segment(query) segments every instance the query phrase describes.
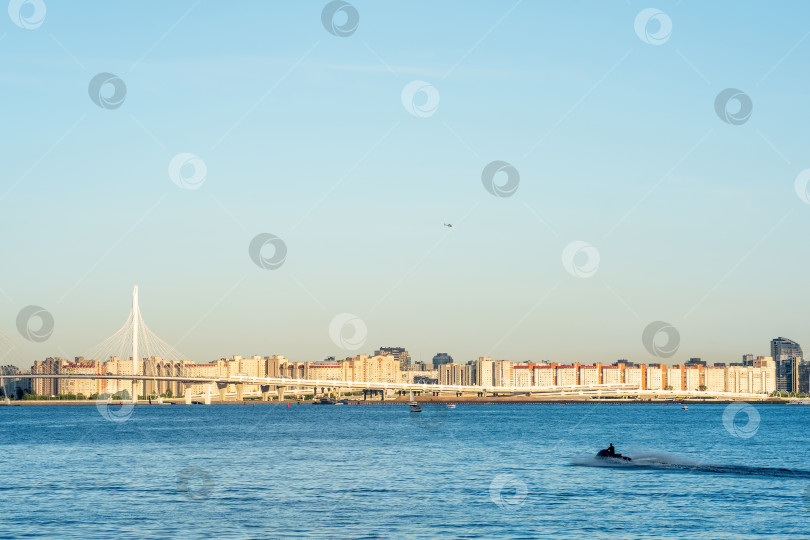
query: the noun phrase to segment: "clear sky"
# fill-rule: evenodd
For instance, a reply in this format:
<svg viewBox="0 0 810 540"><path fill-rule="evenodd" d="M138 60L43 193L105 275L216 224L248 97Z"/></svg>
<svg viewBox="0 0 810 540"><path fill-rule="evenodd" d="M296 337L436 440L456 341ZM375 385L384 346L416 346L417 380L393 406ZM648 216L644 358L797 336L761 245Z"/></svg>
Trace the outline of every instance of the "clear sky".
<svg viewBox="0 0 810 540"><path fill-rule="evenodd" d="M0 182L0 326L17 348L9 358L24 366L47 355L78 356L111 334L127 319L133 285L139 284L143 316L152 331L198 362L236 354L281 354L299 361L369 352L381 346L405 346L418 361L445 351L461 362L478 357L568 362L661 361L644 347L642 332L653 321L666 321L679 332L678 351L663 361L737 361L742 353L769 354L768 340L785 335L809 347L807 270L810 208L795 192L795 178L810 165L807 4L789 3L592 1L588 2L355 2L334 15L335 35L322 23L325 2L45 2L14 2L0 24L3 137ZM28 305L42 306L54 319L53 334L43 342L26 341L17 333L17 314ZM484 187L481 172L493 161L508 162L520 176L517 190L498 197ZM263 232L275 235L287 246L286 260L276 265L272 245L260 253L277 268L261 268L249 256L250 241ZM344 348L329 323L348 312L363 323L350 322ZM174 157L185 152L200 158L185 167L174 183L168 168ZM91 99L91 81L101 72L119 77L127 89L102 84ZM715 98L729 87L744 93L727 104L718 114Z"/></svg>

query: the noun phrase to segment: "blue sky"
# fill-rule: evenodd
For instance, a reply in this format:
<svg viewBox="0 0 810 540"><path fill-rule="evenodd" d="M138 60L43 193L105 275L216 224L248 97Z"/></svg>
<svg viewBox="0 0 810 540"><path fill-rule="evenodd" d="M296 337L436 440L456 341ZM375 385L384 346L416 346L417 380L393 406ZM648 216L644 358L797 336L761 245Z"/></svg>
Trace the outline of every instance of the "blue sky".
<svg viewBox="0 0 810 540"><path fill-rule="evenodd" d="M441 350L463 361L481 356L566 362L661 361L642 346L641 333L651 321L666 321L678 329L681 344L669 364L698 356L710 361L736 361L742 353L768 354L768 341L779 334L808 343L807 241L810 207L795 194L794 178L809 166L807 6L726 2L495 2L352 2L361 22L347 38L330 34L320 21L325 2L201 2L87 4L47 1L45 19L36 29L19 28L8 16L0 24L0 89L4 96L3 172L0 177L1 327L18 342L14 361L27 366L37 357L79 355L114 332L126 320L132 285L139 284L144 318L153 331L198 362L235 354L283 354L294 360L314 360L400 345L426 361ZM40 344L17 335L16 314L32 303L48 310L56 321L52 337ZM483 188L480 172L494 159L510 163L520 174L520 186L512 197L495 197ZM251 238L269 232L283 239L289 252L280 269L262 270L247 255ZM89 81L100 72L113 73L126 83L125 102L115 110L99 107L88 96ZM355 314L368 328L363 348L345 351L330 339L329 323L340 313ZM749 95L754 111L742 125L725 124L715 112L715 97L728 87ZM207 165L203 184L190 191L173 183L167 170L174 155L194 153ZM441 99L434 113L422 118L406 111L400 93L414 79L432 84ZM644 42L633 29L638 13L653 6L670 18L673 32L660 46ZM586 279L567 272L560 257L572 241L586 241L599 252L598 270Z"/></svg>

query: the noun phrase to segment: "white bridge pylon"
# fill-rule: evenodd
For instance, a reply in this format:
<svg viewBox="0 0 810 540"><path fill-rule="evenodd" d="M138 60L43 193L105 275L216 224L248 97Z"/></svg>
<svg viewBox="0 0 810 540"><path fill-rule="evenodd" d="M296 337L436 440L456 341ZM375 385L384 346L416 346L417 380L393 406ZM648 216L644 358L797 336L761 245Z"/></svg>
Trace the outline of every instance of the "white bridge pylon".
<svg viewBox="0 0 810 540"><path fill-rule="evenodd" d="M138 369L138 337L139 323L141 318L138 300L138 286L135 284L133 291L132 314L132 373L137 375Z"/></svg>
<svg viewBox="0 0 810 540"><path fill-rule="evenodd" d="M154 375L157 359L173 362L188 362L189 358L161 339L148 328L144 321L140 310L138 285L135 285L132 294L132 305L130 313L126 321L115 333L82 356L88 360L103 362L116 358L120 360L123 369L126 361L130 360L130 366L123 371L123 375L130 375L128 379L117 380L131 380L133 385L133 397L137 397L138 383L144 380L156 380L146 375ZM140 368L143 360L143 369Z"/></svg>

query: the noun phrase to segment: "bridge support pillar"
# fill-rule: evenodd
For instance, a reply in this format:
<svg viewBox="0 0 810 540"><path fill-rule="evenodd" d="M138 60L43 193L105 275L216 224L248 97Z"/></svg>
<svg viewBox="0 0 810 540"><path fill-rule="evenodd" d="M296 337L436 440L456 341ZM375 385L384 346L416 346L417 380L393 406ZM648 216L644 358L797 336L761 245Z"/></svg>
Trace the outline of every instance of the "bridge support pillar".
<svg viewBox="0 0 810 540"><path fill-rule="evenodd" d="M189 384L184 384L184 398L185 404L190 405L192 401L191 385Z"/></svg>
<svg viewBox="0 0 810 540"><path fill-rule="evenodd" d="M243 401L244 384L235 384L236 387L237 401Z"/></svg>
<svg viewBox="0 0 810 540"><path fill-rule="evenodd" d="M270 385L260 385L261 395L261 400L265 402L269 401Z"/></svg>
<svg viewBox="0 0 810 540"><path fill-rule="evenodd" d="M226 400L226 395L228 384L224 383L216 382L219 395L219 401L221 402L225 402Z"/></svg>
<svg viewBox="0 0 810 540"><path fill-rule="evenodd" d="M205 387L205 398L204 402L206 405L210 405L211 403L212 383L208 383Z"/></svg>
<svg viewBox="0 0 810 540"><path fill-rule="evenodd" d="M285 393L287 389L286 387L282 386L277 386L276 388L279 402L283 402L285 397Z"/></svg>

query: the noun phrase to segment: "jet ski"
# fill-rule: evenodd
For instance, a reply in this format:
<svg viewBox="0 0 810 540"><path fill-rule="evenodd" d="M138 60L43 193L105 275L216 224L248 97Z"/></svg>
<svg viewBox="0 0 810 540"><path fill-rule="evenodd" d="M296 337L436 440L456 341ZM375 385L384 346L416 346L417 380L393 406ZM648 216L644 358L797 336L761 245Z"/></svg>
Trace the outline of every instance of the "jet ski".
<svg viewBox="0 0 810 540"><path fill-rule="evenodd" d="M606 459L614 459L627 461L631 461L630 457L623 456L615 452L611 454L609 449L602 449L597 453L596 457Z"/></svg>

